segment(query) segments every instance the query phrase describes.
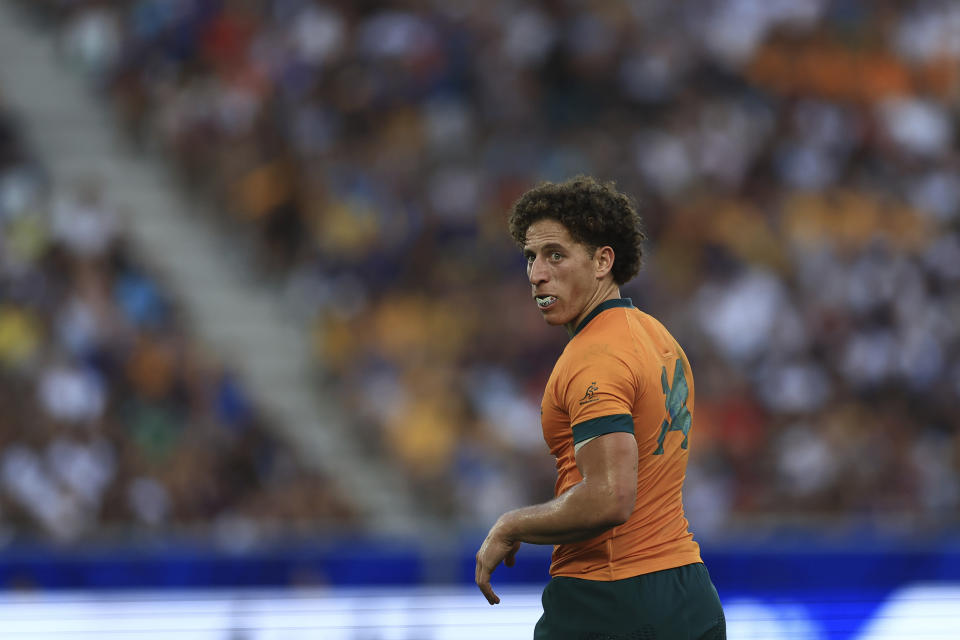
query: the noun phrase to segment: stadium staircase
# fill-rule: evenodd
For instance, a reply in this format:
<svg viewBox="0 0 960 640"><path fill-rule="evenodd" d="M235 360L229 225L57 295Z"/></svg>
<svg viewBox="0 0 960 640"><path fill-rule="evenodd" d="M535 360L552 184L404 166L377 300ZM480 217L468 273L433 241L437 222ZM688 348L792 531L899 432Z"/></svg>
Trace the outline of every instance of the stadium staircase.
<svg viewBox="0 0 960 640"><path fill-rule="evenodd" d="M8 1L0 0L0 90L4 99L21 117L27 137L56 184L69 184L82 176L102 179L108 201L115 204L139 255L159 273L181 302L198 336L240 374L258 406L263 408L284 439L313 466L331 477L343 495L353 502L371 531L389 534L412 533L424 526L426 514L418 513L416 501L399 474L370 458L351 434L335 399L318 384L317 365L310 352L307 330L276 291L253 273L234 243L215 230L205 206L184 194L161 159L132 150L124 141L111 113L91 93L88 80L64 65L56 53L52 33L38 28Z"/></svg>

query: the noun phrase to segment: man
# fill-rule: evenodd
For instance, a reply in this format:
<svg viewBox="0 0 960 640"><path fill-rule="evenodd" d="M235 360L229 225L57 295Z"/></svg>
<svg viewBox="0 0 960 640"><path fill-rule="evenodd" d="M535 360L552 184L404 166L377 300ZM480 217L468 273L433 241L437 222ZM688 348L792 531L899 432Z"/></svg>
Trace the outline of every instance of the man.
<svg viewBox="0 0 960 640"><path fill-rule="evenodd" d="M690 366L680 346L657 320L637 309L618 290L639 271L643 236L638 214L628 198L613 187L582 176L563 183L544 183L524 194L514 206L509 220L511 235L523 249L534 302L548 324L564 326L571 337L548 380L540 409L544 438L556 460L558 474L554 500L506 512L494 523L476 556L476 583L491 605L501 601L490 586L491 573L501 562L511 567L521 543L555 544L548 584L543 593L544 613L535 629L534 639L648 640L721 639L727 637L722 608L683 513L681 490L685 475L694 404L694 387Z"/></svg>

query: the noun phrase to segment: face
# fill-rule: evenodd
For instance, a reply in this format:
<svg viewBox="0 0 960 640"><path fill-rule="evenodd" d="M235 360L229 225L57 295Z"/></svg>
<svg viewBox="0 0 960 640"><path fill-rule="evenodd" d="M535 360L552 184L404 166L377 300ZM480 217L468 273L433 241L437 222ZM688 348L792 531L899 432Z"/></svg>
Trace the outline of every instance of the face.
<svg viewBox="0 0 960 640"><path fill-rule="evenodd" d="M570 330L602 299L604 281L610 267L604 269L603 260L604 248L591 255L583 244L577 243L570 235L565 226L558 221L550 219L541 219L531 224L527 230L524 254L527 260L527 272L536 304L549 325L567 325Z"/></svg>

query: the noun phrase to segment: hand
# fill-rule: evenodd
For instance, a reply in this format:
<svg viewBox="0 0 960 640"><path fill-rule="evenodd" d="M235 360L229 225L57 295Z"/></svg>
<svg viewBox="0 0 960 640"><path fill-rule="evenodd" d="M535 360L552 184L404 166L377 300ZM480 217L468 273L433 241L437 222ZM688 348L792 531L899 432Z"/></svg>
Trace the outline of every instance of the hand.
<svg viewBox="0 0 960 640"><path fill-rule="evenodd" d="M491 529L476 555L475 582L491 605L500 603L500 599L493 591L490 582L491 574L501 562L511 568L514 564L516 555L521 543L511 541L504 535L499 521Z"/></svg>

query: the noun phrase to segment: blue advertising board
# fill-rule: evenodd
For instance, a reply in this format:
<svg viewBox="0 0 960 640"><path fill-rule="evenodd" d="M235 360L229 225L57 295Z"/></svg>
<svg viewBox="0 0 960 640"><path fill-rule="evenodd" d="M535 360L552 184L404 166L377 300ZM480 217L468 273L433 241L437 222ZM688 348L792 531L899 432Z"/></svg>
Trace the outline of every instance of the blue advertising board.
<svg viewBox="0 0 960 640"><path fill-rule="evenodd" d="M163 607L180 607L184 601L209 603L211 611L234 611L224 602L249 601L266 590L278 611L292 605L286 600L312 594L302 629L323 630L323 637L339 637L330 629L370 630L413 615L422 638L468 637L466 628L494 624L504 632L498 637L526 637L539 609L539 590L547 579L550 548L525 545L512 568L499 568L493 582L510 605L485 614L485 603L473 587L475 540L451 545L429 545L418 541L351 540L291 544L242 552L228 552L199 545L164 545L155 547L84 549L9 547L0 552L0 584L7 590L0 601L0 621L4 620L4 602L10 605L8 624L37 624L48 615L21 620L29 596L33 607L81 607L83 620L95 619L104 602L126 603L132 607L161 607L136 619L164 619ZM846 546L708 547L703 555L726 608L731 638L838 640L873 640L895 637L960 638L960 546L944 543L922 547L894 545ZM359 611L372 599L395 612L395 619ZM251 628L249 638L273 624L269 615ZM353 622L343 627L341 615L344 610L354 611ZM147 606L134 594L153 593ZM455 624L449 616L450 606L460 613ZM234 624L204 619L203 625ZM63 613L50 609L51 621ZM137 638L132 626L124 632ZM350 637L380 637L369 633Z"/></svg>

